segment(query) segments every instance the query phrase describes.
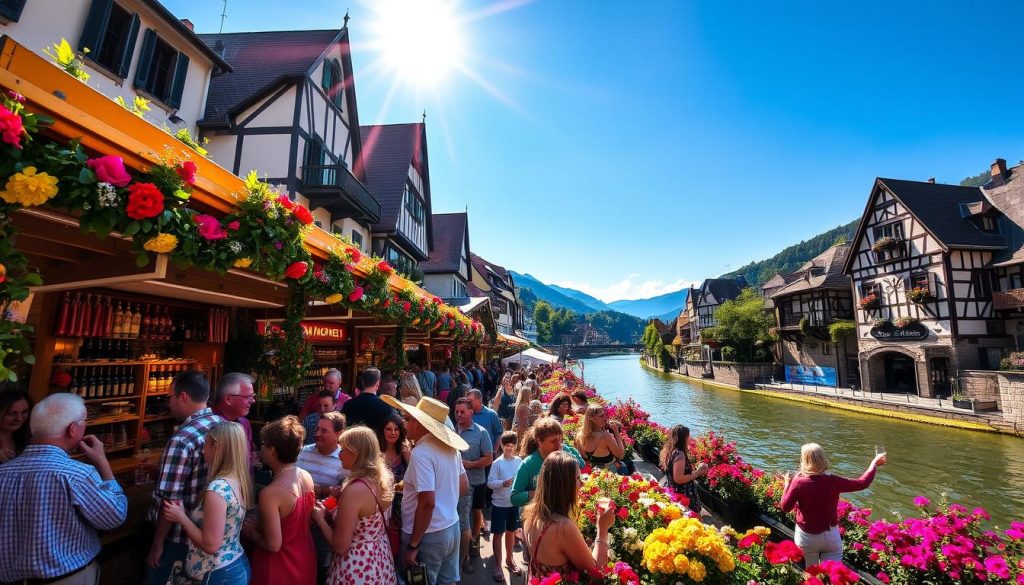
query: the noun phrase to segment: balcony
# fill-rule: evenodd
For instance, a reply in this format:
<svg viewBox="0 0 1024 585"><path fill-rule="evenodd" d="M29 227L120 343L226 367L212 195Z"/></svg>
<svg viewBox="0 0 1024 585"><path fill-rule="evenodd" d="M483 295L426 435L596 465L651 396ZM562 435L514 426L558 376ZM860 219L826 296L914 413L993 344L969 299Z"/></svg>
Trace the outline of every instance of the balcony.
<svg viewBox="0 0 1024 585"><path fill-rule="evenodd" d="M302 194L309 199L311 208L322 207L328 210L336 217L354 217L373 223L380 222L381 205L377 198L357 179L353 176L346 166L338 164L333 165L308 165L303 167Z"/></svg>
<svg viewBox="0 0 1024 585"><path fill-rule="evenodd" d="M992 292L993 306L993 310L1018 311L1024 311L1024 288L1019 288L1010 290L1003 292Z"/></svg>
<svg viewBox="0 0 1024 585"><path fill-rule="evenodd" d="M802 313L796 313L788 312L782 314L780 326L784 328L791 327L799 327L800 322L806 315Z"/></svg>

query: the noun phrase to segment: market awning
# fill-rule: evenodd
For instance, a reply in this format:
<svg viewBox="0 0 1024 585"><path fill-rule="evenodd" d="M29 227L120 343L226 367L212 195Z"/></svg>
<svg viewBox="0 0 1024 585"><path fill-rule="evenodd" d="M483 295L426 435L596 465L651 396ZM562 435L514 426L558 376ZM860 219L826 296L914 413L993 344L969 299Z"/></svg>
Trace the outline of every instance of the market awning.
<svg viewBox="0 0 1024 585"><path fill-rule="evenodd" d="M519 337L498 332L498 341L514 345L529 346L530 342L527 340Z"/></svg>

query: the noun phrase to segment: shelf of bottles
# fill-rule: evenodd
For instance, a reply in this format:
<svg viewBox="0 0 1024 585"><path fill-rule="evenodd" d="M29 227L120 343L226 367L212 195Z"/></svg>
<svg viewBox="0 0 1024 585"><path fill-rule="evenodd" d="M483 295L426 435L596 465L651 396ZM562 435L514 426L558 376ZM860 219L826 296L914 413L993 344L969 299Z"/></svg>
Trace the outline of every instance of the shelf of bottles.
<svg viewBox="0 0 1024 585"><path fill-rule="evenodd" d="M313 361L308 369L298 390L297 397L299 405L311 394L323 389L323 376L331 369L336 369L342 372L345 389L351 392L351 382L347 380L348 376L348 369L351 362L351 351L348 347L328 346L313 346Z"/></svg>
<svg viewBox="0 0 1024 585"><path fill-rule="evenodd" d="M88 432L94 434L103 441L108 452L128 452L148 446L161 449L173 430L174 421L170 414L168 397L172 380L180 373L201 368L196 360L182 357L188 344L226 342L228 333L228 312L221 308L193 307L141 300L94 292L65 293L54 326L54 369L68 374L71 383L50 390L71 392L82 397L86 402Z"/></svg>

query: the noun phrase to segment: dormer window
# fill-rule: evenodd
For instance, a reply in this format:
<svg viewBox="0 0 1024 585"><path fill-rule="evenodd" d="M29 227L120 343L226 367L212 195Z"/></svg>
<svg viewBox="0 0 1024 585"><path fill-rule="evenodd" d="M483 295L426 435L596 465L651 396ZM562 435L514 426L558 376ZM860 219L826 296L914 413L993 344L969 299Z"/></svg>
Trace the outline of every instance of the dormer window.
<svg viewBox="0 0 1024 585"><path fill-rule="evenodd" d="M93 0L79 43L79 49L86 57L122 79L127 77L136 43L140 21L138 15L130 12L111 0Z"/></svg>
<svg viewBox="0 0 1024 585"><path fill-rule="evenodd" d="M980 217L981 227L982 231L989 232L996 232L998 229L997 221L994 217L987 215Z"/></svg>

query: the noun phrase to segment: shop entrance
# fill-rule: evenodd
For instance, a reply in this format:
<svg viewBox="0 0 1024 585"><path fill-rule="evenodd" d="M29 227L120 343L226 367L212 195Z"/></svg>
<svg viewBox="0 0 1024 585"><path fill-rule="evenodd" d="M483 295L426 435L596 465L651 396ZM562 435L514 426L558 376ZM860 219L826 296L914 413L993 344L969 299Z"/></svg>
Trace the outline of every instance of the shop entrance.
<svg viewBox="0 0 1024 585"><path fill-rule="evenodd" d="M882 355L884 366L885 392L904 393L917 393L917 387L915 363L913 359L903 354L892 352L887 352Z"/></svg>

